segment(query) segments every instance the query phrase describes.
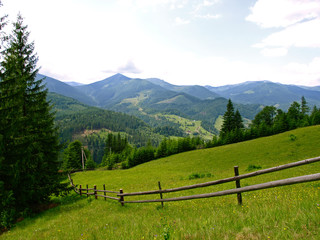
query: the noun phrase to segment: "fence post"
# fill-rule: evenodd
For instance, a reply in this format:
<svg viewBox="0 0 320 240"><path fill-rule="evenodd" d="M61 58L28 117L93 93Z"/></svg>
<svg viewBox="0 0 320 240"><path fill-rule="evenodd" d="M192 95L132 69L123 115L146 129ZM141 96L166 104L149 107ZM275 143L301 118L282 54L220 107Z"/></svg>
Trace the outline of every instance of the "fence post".
<svg viewBox="0 0 320 240"><path fill-rule="evenodd" d="M99 198L97 197L97 193L96 188L97 190L96 185L94 185L94 191L95 199Z"/></svg>
<svg viewBox="0 0 320 240"><path fill-rule="evenodd" d="M105 192L106 188L105 190L105 184L103 184L103 188ZM106 195L106 191L105 193L104 191L104 195L105 197ZM103 200L106 200L106 197L103 198L105 199Z"/></svg>
<svg viewBox="0 0 320 240"><path fill-rule="evenodd" d="M159 188L160 192L162 189L161 188L161 184L159 180L158 183ZM163 199L163 196L161 191L160 194L160 198ZM162 209L164 206L163 201L162 203L161 201Z"/></svg>
<svg viewBox="0 0 320 240"><path fill-rule="evenodd" d="M241 193L237 193L237 198L239 206L240 205L242 205L242 197ZM239 176L239 171L238 167L239 168L238 166L234 166L234 170L235 176ZM236 188L241 188L240 181L241 180L236 180Z"/></svg>
<svg viewBox="0 0 320 240"><path fill-rule="evenodd" d="M124 196L120 196L120 199L119 200L122 206L124 206L123 200L124 202ZM123 189L120 189L120 194L124 193L123 192Z"/></svg>
<svg viewBox="0 0 320 240"><path fill-rule="evenodd" d="M89 193L88 187L88 183L86 186L87 190L86 193L87 191L87 199L89 196L88 191Z"/></svg>
<svg viewBox="0 0 320 240"><path fill-rule="evenodd" d="M82 184L81 186L80 184L79 189L80 196L82 196Z"/></svg>

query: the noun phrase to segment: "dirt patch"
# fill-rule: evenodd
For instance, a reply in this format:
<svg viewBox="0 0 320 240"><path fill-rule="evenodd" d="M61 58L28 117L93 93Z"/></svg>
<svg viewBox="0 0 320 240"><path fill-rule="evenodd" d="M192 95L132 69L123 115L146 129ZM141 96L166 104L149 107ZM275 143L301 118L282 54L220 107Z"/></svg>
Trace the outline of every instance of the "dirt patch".
<svg viewBox="0 0 320 240"><path fill-rule="evenodd" d="M40 204L36 206L34 206L32 207L32 211L35 213L40 213L42 212L58 206L60 204L54 203L49 203L45 204Z"/></svg>

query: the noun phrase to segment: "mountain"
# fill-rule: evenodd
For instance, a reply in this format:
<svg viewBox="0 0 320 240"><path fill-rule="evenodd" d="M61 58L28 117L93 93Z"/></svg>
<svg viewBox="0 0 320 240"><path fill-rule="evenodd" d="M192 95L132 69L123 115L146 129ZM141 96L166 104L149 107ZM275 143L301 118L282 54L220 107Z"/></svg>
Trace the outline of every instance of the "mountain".
<svg viewBox="0 0 320 240"><path fill-rule="evenodd" d="M72 81L70 82L64 82L67 84L71 86L80 86L85 84L81 83L80 83Z"/></svg>
<svg viewBox="0 0 320 240"><path fill-rule="evenodd" d="M311 106L316 105L320 106L320 93L316 89L318 88L308 88L292 85L286 85L278 83L274 83L269 81L255 81L232 85L228 85L220 87L216 87L206 86L207 89L220 95L226 98L230 98L232 101L244 104L252 104L273 105L283 109L287 109L293 101L301 102L301 97L304 96L309 104Z"/></svg>
<svg viewBox="0 0 320 240"><path fill-rule="evenodd" d="M129 78L121 74L117 74L113 76L91 84L72 87L55 79L49 78L45 80L48 88L50 92L55 92L76 99L85 104L119 112L122 112L136 116L143 120L152 127L164 126L179 127L183 122L171 121L168 115L173 115L191 120L197 120L202 122L201 126L211 133L218 133L214 126L217 119L224 114L228 100L224 98L216 98L217 94L212 93L208 90L199 86L182 87L167 84L167 87L163 87L158 84L154 84L149 80L143 79ZM257 114L260 109L260 105L248 105L235 104L244 118L252 119ZM208 98L215 97L214 99L202 99L191 95L185 92L190 91L196 93L196 88L205 95L207 94ZM158 114L162 114L160 118Z"/></svg>
<svg viewBox="0 0 320 240"><path fill-rule="evenodd" d="M199 120L203 122L202 126L212 132L216 132L213 126L218 117L224 114L227 103L226 98L215 98L219 96L202 87L196 86L184 87L175 86L158 79L132 79L120 74L116 75L94 83L77 87L77 89L88 96L92 97L99 106L108 109L128 113L137 116L145 121L149 124L155 127L164 124L162 122L155 119L154 115L158 113L175 115L194 120ZM237 105L243 117L251 119L255 116L260 109L258 105ZM197 92L193 89L200 89L215 99L204 100L183 92L183 87L186 92L188 88L190 91Z"/></svg>
<svg viewBox="0 0 320 240"><path fill-rule="evenodd" d="M36 75L36 79L44 79L44 83L48 89L49 92L52 92L57 93L78 100L83 103L90 105L96 105L96 103L89 97L84 94L80 91L73 87L65 83L53 78L40 74Z"/></svg>
<svg viewBox="0 0 320 240"><path fill-rule="evenodd" d="M150 79L145 79L168 90L178 92L186 93L190 95L198 98L203 100L208 99L215 99L221 96L213 92L202 86L197 85L185 86L180 86L171 84L160 79L154 78L148 78Z"/></svg>
<svg viewBox="0 0 320 240"><path fill-rule="evenodd" d="M94 83L87 85L79 86L75 88L90 97L96 102L98 106L105 108L114 108L115 105L124 104L130 103L138 108L139 103L144 102L144 103L148 102L150 103L160 101L169 98L173 97L176 93L168 90L143 79L132 79L120 74L116 74L116 75Z"/></svg>

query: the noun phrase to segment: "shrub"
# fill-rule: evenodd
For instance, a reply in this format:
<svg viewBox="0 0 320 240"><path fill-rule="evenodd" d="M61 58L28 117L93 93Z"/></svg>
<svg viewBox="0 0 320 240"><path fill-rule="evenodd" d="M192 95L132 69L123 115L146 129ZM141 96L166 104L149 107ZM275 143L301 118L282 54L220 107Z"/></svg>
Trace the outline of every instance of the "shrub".
<svg viewBox="0 0 320 240"><path fill-rule="evenodd" d="M210 173L206 173L208 174L202 173L192 173L192 174L188 176L189 181L190 180L200 178L209 177L214 176Z"/></svg>
<svg viewBox="0 0 320 240"><path fill-rule="evenodd" d="M263 168L259 165L250 164L246 170L247 171L251 171L261 169Z"/></svg>

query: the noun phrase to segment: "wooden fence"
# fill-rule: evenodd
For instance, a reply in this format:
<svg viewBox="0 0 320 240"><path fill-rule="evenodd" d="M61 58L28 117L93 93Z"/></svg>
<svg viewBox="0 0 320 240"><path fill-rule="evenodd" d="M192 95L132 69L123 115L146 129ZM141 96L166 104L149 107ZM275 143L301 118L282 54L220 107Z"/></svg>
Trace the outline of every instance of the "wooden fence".
<svg viewBox="0 0 320 240"><path fill-rule="evenodd" d="M98 197L104 197L105 201L107 199L116 200L120 202L122 206L126 203L140 203L161 202L162 206L164 202L188 200L203 198L208 198L233 194L237 194L238 204L242 205L242 198L241 193L246 192L259 190L295 184L320 180L320 173L313 174L279 180L243 187L241 187L240 180L242 179L249 178L268 173L279 171L290 168L304 165L320 161L320 157L313 158L304 160L274 167L257 171L250 173L239 175L238 166L234 167L235 176L223 179L192 185L169 189L161 189L161 185L158 181L159 190L146 191L142 192L138 192L124 193L122 188L118 191L113 191L105 190L105 185L103 185L103 190L98 190L95 184L93 188L88 188L87 184L85 189L80 185L78 189L74 184L70 174L68 174L71 185L76 192L81 195L87 195L87 197L91 195L95 196L95 200ZM217 192L171 198L163 198L163 194L173 192L205 187L226 183L233 181L236 183L236 188ZM152 194L160 194L160 199L125 201L124 198L126 197L142 195L149 195ZM106 193L114 194L118 197L107 196ZM104 193L102 195L98 193Z"/></svg>

